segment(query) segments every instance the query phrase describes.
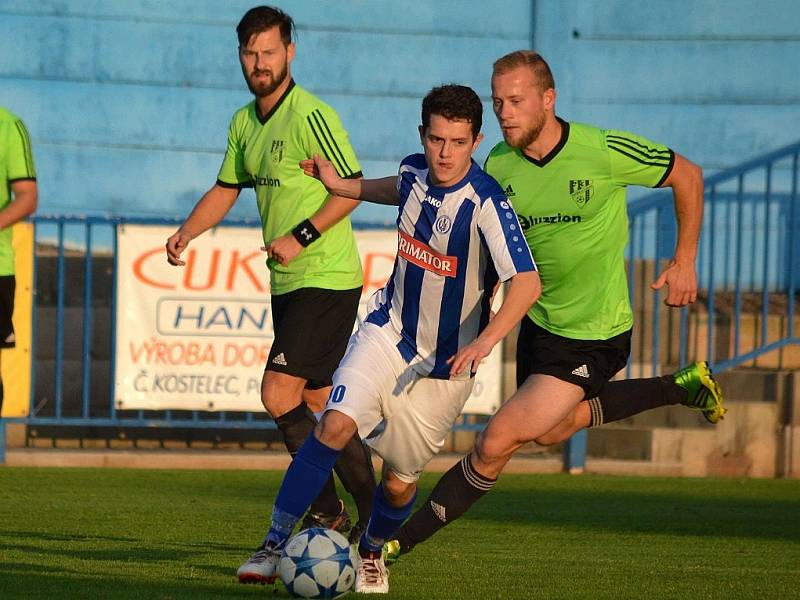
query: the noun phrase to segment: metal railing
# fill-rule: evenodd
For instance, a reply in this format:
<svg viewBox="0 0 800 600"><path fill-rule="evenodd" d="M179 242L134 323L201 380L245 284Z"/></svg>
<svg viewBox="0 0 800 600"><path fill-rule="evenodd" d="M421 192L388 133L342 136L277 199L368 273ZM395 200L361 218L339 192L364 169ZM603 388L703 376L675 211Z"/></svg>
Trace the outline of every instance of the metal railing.
<svg viewBox="0 0 800 600"><path fill-rule="evenodd" d="M629 241L626 253L630 294L635 317L631 358L625 370L625 378L657 376L694 360L707 360L717 373L742 365L758 365L758 359L800 341L795 326L798 283L800 279L800 207L798 203L798 158L800 146L798 142L705 178L705 211L697 261L699 292L697 302L680 310L666 308L662 302L665 294L650 289L650 285L672 257L676 238L676 224L672 194L663 189L629 205ZM575 435L564 447L565 470L580 471L585 465L587 434L584 430ZM781 357L771 363L781 366Z"/></svg>
<svg viewBox="0 0 800 600"><path fill-rule="evenodd" d="M718 372L753 362L758 357L800 341L795 328L797 286L800 278L800 210L798 206L798 142L705 178L705 211L697 261L699 292L698 302L677 312L661 305L662 293L648 290L650 282L671 257L675 242L676 230L671 193L659 192L629 205L630 237L627 253L632 304L639 318L635 326L648 334L641 334L626 372L630 378L636 370L659 374L663 368L681 365L691 360L706 359Z"/></svg>

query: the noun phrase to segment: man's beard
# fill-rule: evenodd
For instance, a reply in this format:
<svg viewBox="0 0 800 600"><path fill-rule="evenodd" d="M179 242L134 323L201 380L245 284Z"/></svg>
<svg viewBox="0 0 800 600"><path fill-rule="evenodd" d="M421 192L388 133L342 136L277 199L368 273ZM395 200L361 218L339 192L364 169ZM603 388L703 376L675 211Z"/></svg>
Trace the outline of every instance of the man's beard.
<svg viewBox="0 0 800 600"><path fill-rule="evenodd" d="M265 83L256 83L251 79L257 74L264 71L255 71L249 75L245 73L245 78L249 89L253 95L257 98L265 97L271 95L286 79L288 72L287 64L284 63L283 68Z"/></svg>
<svg viewBox="0 0 800 600"><path fill-rule="evenodd" d="M536 121L532 123L530 127L521 134L518 140L510 140L506 138L506 142L512 147L519 149L525 149L537 140L545 124L545 114L543 112Z"/></svg>

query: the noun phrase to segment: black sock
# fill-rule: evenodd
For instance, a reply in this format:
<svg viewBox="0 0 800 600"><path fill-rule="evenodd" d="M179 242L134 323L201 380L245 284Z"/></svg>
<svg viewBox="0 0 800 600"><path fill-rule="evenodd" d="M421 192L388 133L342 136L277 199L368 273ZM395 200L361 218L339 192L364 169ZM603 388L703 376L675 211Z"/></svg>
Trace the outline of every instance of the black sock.
<svg viewBox="0 0 800 600"><path fill-rule="evenodd" d="M633 379L608 382L602 389L597 397L588 400L591 412L590 427L594 427L607 423L620 420L651 409L666 405L677 404L685 400L687 396L686 390L675 383L672 375L665 375L660 377L641 379Z"/></svg>
<svg viewBox="0 0 800 600"><path fill-rule="evenodd" d="M417 544L425 541L446 525L460 517L495 484L496 480L487 478L479 474L471 464L469 454L442 476L425 502L398 531L395 537L400 543L402 553L408 552Z"/></svg>
<svg viewBox="0 0 800 600"><path fill-rule="evenodd" d="M298 406L281 416L275 419L276 425L283 435L284 442L288 451L293 458L318 423L304 401ZM309 512L326 515L337 515L340 511L340 502L336 490L332 474L317 498L309 508Z"/></svg>
<svg viewBox="0 0 800 600"><path fill-rule="evenodd" d="M357 506L359 522L366 524L370 518L376 485L374 469L372 464L370 448L360 439L357 432L341 452L334 468L346 490L353 498Z"/></svg>

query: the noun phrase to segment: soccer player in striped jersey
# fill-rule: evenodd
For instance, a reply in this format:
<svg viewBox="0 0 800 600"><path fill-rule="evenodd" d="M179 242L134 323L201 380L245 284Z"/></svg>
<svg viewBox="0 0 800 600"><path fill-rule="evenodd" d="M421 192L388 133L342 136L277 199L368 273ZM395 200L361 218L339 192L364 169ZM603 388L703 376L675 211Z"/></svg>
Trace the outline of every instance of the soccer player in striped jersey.
<svg viewBox="0 0 800 600"><path fill-rule="evenodd" d="M482 105L475 91L463 86L447 85L433 89L423 100L420 136L424 152L403 159L397 176L373 180L341 179L331 162L316 157L313 163L306 161L303 167L318 176L333 194L398 205L398 251L392 274L386 286L372 297L367 316L351 339L347 351L334 376L333 389L320 423L294 458L276 498L270 529L259 552L249 559L274 568L281 549L303 511L327 477L342 446L357 432L364 438L383 421L385 428L368 442L384 461L382 480L376 491L369 526L360 540L356 592L388 593L388 574L381 555L382 546L409 515L416 493L416 482L428 461L439 451L470 394L480 360L517 324L540 294L538 274L515 213L497 182L486 174L471 158L481 141ZM496 315L490 320L489 300L498 281L509 281L508 292Z"/></svg>
<svg viewBox="0 0 800 600"><path fill-rule="evenodd" d="M262 379L261 398L266 410L275 420L289 453L294 454L317 423L313 413L321 411L329 394L332 375L341 359L354 326L361 295L362 275L359 255L348 216L358 202L330 195L319 182L304 175L297 162L319 153L331 159L341 177L360 178L359 165L335 110L293 82L291 64L295 54L292 18L277 8L262 6L248 10L237 26L240 62L244 78L255 99L235 112L230 123L227 148L215 185L205 194L166 246L168 262L182 266L181 254L193 239L220 222L236 201L242 188L254 186L270 273L272 312L275 336ZM342 454L335 470L358 507L359 521L351 533L356 539L368 520L376 481L367 447L355 436ZM304 526L324 526L347 533L351 523L331 477L309 510ZM256 571L239 573L242 582L257 582L262 579Z"/></svg>
<svg viewBox="0 0 800 600"><path fill-rule="evenodd" d="M492 79L493 108L505 139L491 150L484 168L498 181L514 204L541 274L542 296L523 319L517 346L517 392L493 415L472 452L442 477L427 500L385 547L390 562L460 516L491 487L514 452L528 441L546 445L567 439L579 429L621 419L657 406L681 403L699 410L711 424L723 417L722 393L705 362L694 363L673 374L646 379L608 381L628 363L632 323L623 252L629 233L624 191L628 185L672 188L678 224L677 242L673 259L652 284L653 289L667 288L666 305L682 307L697 299L695 262L703 208L703 185L701 169L670 149L634 134L563 121L555 115L556 92L552 74L543 57L532 51L516 51L495 61Z"/></svg>
<svg viewBox="0 0 800 600"><path fill-rule="evenodd" d="M0 348L15 348L15 334L13 324L14 299L16 286L14 251L12 245L12 225L30 215L37 209L38 193L35 168L29 135L22 120L0 106ZM3 384L0 378L0 414L3 406Z"/></svg>

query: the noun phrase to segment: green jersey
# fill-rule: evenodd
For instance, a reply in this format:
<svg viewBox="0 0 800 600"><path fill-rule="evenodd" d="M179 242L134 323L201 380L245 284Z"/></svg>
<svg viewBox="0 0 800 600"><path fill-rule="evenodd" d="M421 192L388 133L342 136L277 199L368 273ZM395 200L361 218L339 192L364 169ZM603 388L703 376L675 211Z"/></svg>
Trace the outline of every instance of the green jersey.
<svg viewBox="0 0 800 600"><path fill-rule="evenodd" d="M22 121L10 112L0 107L0 210L5 209L11 201L11 183L20 180L35 180L36 176L29 135ZM12 246L12 232L10 227L0 229L0 276L14 275L14 258Z"/></svg>
<svg viewBox="0 0 800 600"><path fill-rule="evenodd" d="M227 151L218 175L218 184L227 187L254 187L266 243L289 233L300 223L314 214L328 198L328 193L319 181L304 174L299 165L300 161L318 154L333 162L340 177L361 177L359 163L349 143L347 134L334 110L292 81L284 94L268 115L261 116L254 101L239 109L232 118L229 130ZM325 232L285 267L269 260L272 294L283 294L299 288L312 287L339 290L356 288L362 285L361 265L350 221L344 218Z"/></svg>
<svg viewBox="0 0 800 600"><path fill-rule="evenodd" d="M657 188L667 179L674 162L674 153L666 147L630 133L599 128L577 123L567 123L559 119L563 135L554 149L539 161L502 142L493 148L486 161L485 170L500 182L515 209L539 270L542 283L542 296L527 313L535 323L554 334L574 339L608 339L631 328L633 323L623 254L628 238L628 220L626 208L626 186L633 184Z"/></svg>

